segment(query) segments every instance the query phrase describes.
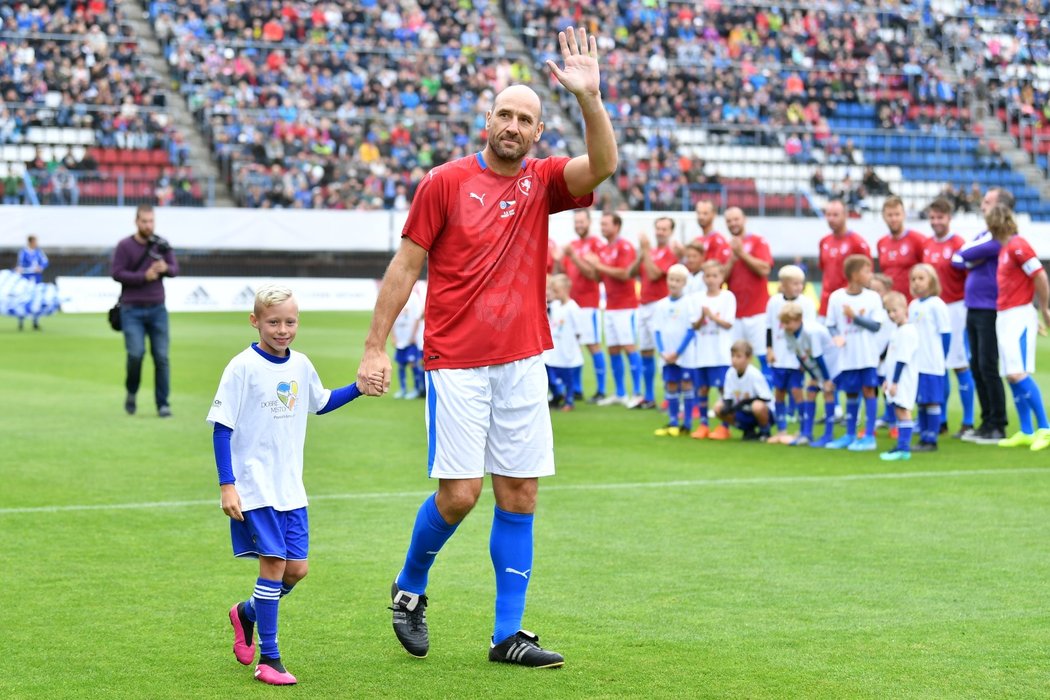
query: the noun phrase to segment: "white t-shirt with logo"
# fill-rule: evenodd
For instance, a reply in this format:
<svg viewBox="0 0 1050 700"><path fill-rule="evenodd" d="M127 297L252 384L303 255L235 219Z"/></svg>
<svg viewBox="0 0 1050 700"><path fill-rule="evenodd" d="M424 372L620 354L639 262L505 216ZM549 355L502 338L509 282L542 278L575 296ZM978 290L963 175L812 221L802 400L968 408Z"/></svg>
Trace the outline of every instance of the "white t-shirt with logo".
<svg viewBox="0 0 1050 700"><path fill-rule="evenodd" d="M423 303L419 296L413 293L404 307L395 320L391 331L395 347L403 350L416 342L416 323L423 317Z"/></svg>
<svg viewBox="0 0 1050 700"><path fill-rule="evenodd" d="M220 423L232 428L231 445L232 466L242 509L246 511L268 506L280 511L288 511L307 506L307 499L303 482L303 455L308 413L315 413L327 405L331 392L324 388L312 362L303 354L291 350L286 362L275 362L264 357L253 347L249 347L233 358L224 371L207 419L211 423Z"/></svg>

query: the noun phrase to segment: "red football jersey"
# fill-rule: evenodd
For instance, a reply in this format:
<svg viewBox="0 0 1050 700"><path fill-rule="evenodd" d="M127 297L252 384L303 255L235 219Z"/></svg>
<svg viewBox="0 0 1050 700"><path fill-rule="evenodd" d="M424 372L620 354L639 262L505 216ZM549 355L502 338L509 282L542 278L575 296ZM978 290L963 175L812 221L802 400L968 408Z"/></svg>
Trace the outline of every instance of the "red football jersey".
<svg viewBox="0 0 1050 700"><path fill-rule="evenodd" d="M562 261L565 272L572 282L570 297L582 308L598 308L600 303L600 283L585 276L569 256L565 256ZM605 242L599 237L589 236L581 239L577 238L570 243L578 258L582 259L591 253L599 254Z"/></svg>
<svg viewBox="0 0 1050 700"><path fill-rule="evenodd" d="M843 271L843 260L850 255L857 254L862 254L870 258L871 254L869 246L859 234L848 230L843 236L838 237L830 233L820 240L819 266L823 272L822 289L820 304L818 312L821 316L826 315L828 298L833 291L848 286Z"/></svg>
<svg viewBox="0 0 1050 700"><path fill-rule="evenodd" d="M911 298L909 277L911 268L922 261L923 250L927 238L915 230L905 230L898 239L889 234L881 238L877 244L880 270L891 278L894 290L903 293L910 303Z"/></svg>
<svg viewBox="0 0 1050 700"><path fill-rule="evenodd" d="M425 314L424 354L426 369L463 368L502 364L539 354L552 346L545 300L545 272L550 214L567 209L589 207L594 196L572 197L565 184L564 171L568 158L525 159L520 175L502 176L488 168L479 153L449 162L430 171L418 187L402 234L428 251L428 290Z"/></svg>
<svg viewBox="0 0 1050 700"><path fill-rule="evenodd" d="M1031 304L1034 297L1034 285L1032 278L1043 270L1043 265L1027 240L1016 234L1000 249L997 272L998 293L997 310L1001 311L1015 307Z"/></svg>
<svg viewBox="0 0 1050 700"><path fill-rule="evenodd" d="M713 230L710 234L698 236L694 241L702 246L704 253L704 260L715 260L723 265L727 264L732 254L732 251L726 238L720 233Z"/></svg>
<svg viewBox="0 0 1050 700"><path fill-rule="evenodd" d="M742 260L735 260L727 280L727 288L735 295L737 302L736 318L744 318L764 314L769 300L768 285L766 278L753 272ZM771 264L773 260L768 242L761 236L745 232L741 242L745 252Z"/></svg>
<svg viewBox="0 0 1050 700"><path fill-rule="evenodd" d="M636 279L632 278L622 281L614 279L607 275L602 275L602 281L605 285L606 303L606 309L611 310L637 308L639 304L638 300ZM628 241L618 236L615 240L603 247L599 254L602 263L607 266L619 268L629 268L636 259L636 252L634 246Z"/></svg>
<svg viewBox="0 0 1050 700"><path fill-rule="evenodd" d="M557 248L557 244L553 240L549 240L548 245L546 264L546 274L550 275L554 273L556 262L554 253Z"/></svg>
<svg viewBox="0 0 1050 700"><path fill-rule="evenodd" d="M666 274L670 267L678 262L678 256L668 247L655 247L650 249L650 256L654 263L664 274L655 281L651 280L643 264L640 268L639 274L641 281L640 304L654 303L667 296L668 292Z"/></svg>
<svg viewBox="0 0 1050 700"><path fill-rule="evenodd" d="M950 233L943 241L933 237L926 239L924 246L922 262L932 265L937 272L942 289L941 298L947 304L963 300L966 275L966 270L955 268L951 263L951 258L964 244L962 237Z"/></svg>

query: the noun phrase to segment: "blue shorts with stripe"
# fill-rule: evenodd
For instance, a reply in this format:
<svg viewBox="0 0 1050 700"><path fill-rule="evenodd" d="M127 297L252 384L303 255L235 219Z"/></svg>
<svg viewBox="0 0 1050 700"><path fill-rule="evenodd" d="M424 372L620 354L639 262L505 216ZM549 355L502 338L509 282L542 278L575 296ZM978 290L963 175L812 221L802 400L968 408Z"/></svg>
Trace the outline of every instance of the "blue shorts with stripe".
<svg viewBox="0 0 1050 700"><path fill-rule="evenodd" d="M919 373L918 376L916 403L920 405L940 404L945 400L946 380L945 375L935 375L923 373Z"/></svg>
<svg viewBox="0 0 1050 700"><path fill-rule="evenodd" d="M309 546L309 527L307 511L305 507L287 511L277 511L271 507L262 507L243 512L244 521L230 520L231 536L234 555L238 557L253 557L265 556L294 561L307 559Z"/></svg>
<svg viewBox="0 0 1050 700"><path fill-rule="evenodd" d="M409 364L413 364L420 359L420 350L414 343L404 348L398 348L395 352L395 362L401 365Z"/></svg>
<svg viewBox="0 0 1050 700"><path fill-rule="evenodd" d="M693 378L693 370L681 367L675 364L664 364L662 371L662 378L665 383L681 383L684 381L692 382Z"/></svg>
<svg viewBox="0 0 1050 700"><path fill-rule="evenodd" d="M728 366L714 366L712 367L702 367L694 369L694 386L699 387L704 386L718 388L720 391L724 384L724 381Z"/></svg>
<svg viewBox="0 0 1050 700"><path fill-rule="evenodd" d="M797 389L801 389L803 385L804 375L804 371L799 368L794 369L771 367L772 377L772 389L786 390Z"/></svg>
<svg viewBox="0 0 1050 700"><path fill-rule="evenodd" d="M879 382L876 367L851 370L845 370L841 372L835 377L834 382L837 390L845 392L847 394L860 394L863 387L879 387Z"/></svg>

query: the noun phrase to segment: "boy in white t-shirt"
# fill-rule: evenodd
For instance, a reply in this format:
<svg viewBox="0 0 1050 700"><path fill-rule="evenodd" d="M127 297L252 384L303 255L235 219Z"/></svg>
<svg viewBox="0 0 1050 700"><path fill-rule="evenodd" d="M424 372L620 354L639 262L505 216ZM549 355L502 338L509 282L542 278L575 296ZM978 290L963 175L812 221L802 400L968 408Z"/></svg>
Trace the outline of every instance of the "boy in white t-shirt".
<svg viewBox="0 0 1050 700"><path fill-rule="evenodd" d="M877 368L880 362L879 331L886 321L881 298L868 287L873 273L871 259L864 255L851 255L844 260L843 269L848 287L834 291L828 299L827 327L841 350L839 358L839 373L834 380L837 389L847 394L846 419L846 434L828 443L826 447L830 449L848 449L854 451L871 451L877 448L874 431L877 409ZM863 438L857 435L857 428L861 395L864 402L866 422Z"/></svg>
<svg viewBox="0 0 1050 700"><path fill-rule="evenodd" d="M567 412L574 410L574 376L577 369L583 367L583 357L580 347L580 329L577 325L582 317L579 305L570 297L571 281L566 274L558 274L551 278L548 285L550 300L548 313L553 344L552 349L543 352L543 361L547 367L553 391L552 407Z"/></svg>
<svg viewBox="0 0 1050 700"><path fill-rule="evenodd" d="M695 353L695 331L692 327L692 317L695 312L689 298L683 295L691 275L685 265L675 264L670 267L666 275L669 295L657 303L653 316L656 346L664 363L662 370L669 421L667 425L654 431L654 435L661 437L689 436L694 403L693 383L693 357ZM680 408L684 409L680 421Z"/></svg>
<svg viewBox="0 0 1050 700"><path fill-rule="evenodd" d="M795 354L788 349L785 331L779 319L780 312L788 302L797 304L802 311L804 323L816 323L816 307L812 299L803 295L805 284L805 272L797 265L785 265L777 272L781 291L770 298L766 308L766 357L770 369L778 434L770 438L770 442L789 444L794 442L794 438L787 433L788 400L801 408L804 373Z"/></svg>
<svg viewBox="0 0 1050 700"><path fill-rule="evenodd" d="M920 343L916 327L910 323L907 299L901 292L891 291L884 296L885 308L894 327L887 351L888 375L884 383L884 390L895 410L898 430L897 443L894 449L879 454L882 461L905 461L911 458L911 439L914 428L913 413L918 392L919 374L916 360Z"/></svg>
<svg viewBox="0 0 1050 700"><path fill-rule="evenodd" d="M416 343L423 317L423 302L414 292L392 325L391 334L395 349L394 359L397 365L399 388L394 395L394 399L414 399L424 392L421 372L417 372L421 357L421 347ZM413 389L409 391L406 380L406 375L409 371L412 375Z"/></svg>
<svg viewBox="0 0 1050 700"><path fill-rule="evenodd" d="M767 380L760 370L752 364L753 351L749 342L745 340L738 340L731 345L731 366L726 372L722 392L722 398L715 406L715 413L729 425L735 425L743 431L743 440L747 441L756 440L765 441L769 439L772 414L769 405L773 398Z"/></svg>
<svg viewBox="0 0 1050 700"><path fill-rule="evenodd" d="M233 652L240 663L250 666L255 656L254 627L258 626L260 655L254 678L271 685L291 685L297 679L284 668L277 645L278 602L306 575L309 538L307 499L302 477L304 447L308 413L327 414L361 395L355 383L333 390L325 389L308 357L289 350L298 330L298 305L289 288L271 284L258 289L249 323L259 331L259 340L233 358L225 368L207 419L213 426L213 446L219 477L222 510L229 517L234 556L259 559L259 575L251 598L230 608L229 616L234 632ZM381 382L379 374L372 381Z"/></svg>
<svg viewBox="0 0 1050 700"><path fill-rule="evenodd" d="M884 386L884 381L892 368L887 368L886 356L890 339L895 330L895 325L891 322L880 325L877 342L880 354L880 362L877 368L877 377L880 388ZM897 434L895 412L893 405L889 398L883 392L884 410L881 418L876 418L876 430L881 427L888 427L890 437L896 438ZM874 273L868 287L883 299L889 292L894 291L892 278L883 273Z"/></svg>
<svg viewBox="0 0 1050 700"><path fill-rule="evenodd" d="M722 288L725 276L723 265L713 260L708 260L702 265L703 277L706 289L705 293L691 295L694 313L693 328L698 332L695 341L695 369L693 383L696 388L700 425L690 436L696 439L726 440L730 438L728 423L724 423L713 430L709 430L707 415L710 389L714 387L720 390L730 361L730 351L733 341L732 329L736 314L736 299L734 293Z"/></svg>

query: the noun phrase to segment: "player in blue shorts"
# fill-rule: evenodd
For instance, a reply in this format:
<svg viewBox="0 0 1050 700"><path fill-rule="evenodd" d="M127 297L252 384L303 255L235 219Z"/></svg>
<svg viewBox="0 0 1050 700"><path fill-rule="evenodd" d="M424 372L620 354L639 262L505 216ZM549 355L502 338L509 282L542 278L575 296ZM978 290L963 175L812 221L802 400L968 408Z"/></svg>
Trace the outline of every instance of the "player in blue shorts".
<svg viewBox="0 0 1050 700"><path fill-rule="evenodd" d="M687 268L679 263L669 267L666 277L669 295L656 303L653 313L654 341L664 363L663 376L669 421L665 427L656 429L653 433L659 437L689 436L694 404L693 384L693 370L689 368L695 345L694 340L696 333L691 324L694 310L690 301L684 294L690 276ZM680 408L684 408L680 422Z"/></svg>
<svg viewBox="0 0 1050 700"><path fill-rule="evenodd" d="M942 423L941 406L944 397L947 367L946 362L951 340L951 324L948 307L940 297L941 286L935 270L930 264L920 263L912 267L909 276L911 293L913 298L908 308L909 324L914 326L919 341L915 361L918 374L916 402L918 406L920 441L912 450L918 452L935 451Z"/></svg>
<svg viewBox="0 0 1050 700"><path fill-rule="evenodd" d="M837 350L826 328L817 322L806 320L806 313L802 306L793 302L788 302L779 310L778 319L784 332L787 351L797 358L801 369L810 377L805 396L799 391L796 397L800 410L800 433L789 444L794 446L807 445L823 447L833 439L835 404L835 387L831 379L837 372ZM814 432L816 396L824 391L825 433L820 439L814 440Z"/></svg>
<svg viewBox="0 0 1050 700"><path fill-rule="evenodd" d="M884 307L894 328L887 350L888 375L884 383L885 394L894 408L898 428L897 443L893 449L879 454L882 461L906 461L911 459L911 439L914 426L912 414L918 393L919 373L916 362L920 341L916 327L909 322L908 301L902 293L890 290L884 297Z"/></svg>
<svg viewBox="0 0 1050 700"><path fill-rule="evenodd" d="M778 433L768 441L784 444L793 444L796 438L787 433L787 424L789 409L786 399L790 398L796 406L801 406L804 373L795 354L788 350L785 331L779 319L779 313L786 304L795 303L802 309L804 320L810 323L816 323L816 307L812 300L802 294L805 286L805 273L797 265L785 265L777 272L781 291L770 298L766 308L766 357L772 382L776 420Z"/></svg>
<svg viewBox="0 0 1050 700"><path fill-rule="evenodd" d="M207 419L213 426L213 445L220 483L222 511L229 517L234 556L259 559L259 575L251 598L230 608L229 616L234 632L234 655L241 664L250 665L255 657L254 628L258 627L260 655L254 678L272 685L291 685L298 681L282 664L277 639L279 601L306 575L309 538L306 496L302 478L304 447L308 413L326 414L361 396L355 383L333 390L325 389L308 357L289 348L298 331L298 305L290 289L272 283L258 289L249 323L259 331L259 340L233 358L224 371Z"/></svg>
<svg viewBox="0 0 1050 700"><path fill-rule="evenodd" d="M710 388L718 388L722 393L722 385L730 359L733 340L733 327L736 316L736 299L733 293L722 287L725 278L724 267L716 261L708 260L703 263L702 269L706 292L691 295L695 320L693 326L697 333L694 358L695 371L693 383L696 388L700 424L691 435L694 439L726 440L730 438L729 426L726 422L710 431L708 425L708 405Z"/></svg>
<svg viewBox="0 0 1050 700"><path fill-rule="evenodd" d="M753 351L749 342L745 340L738 340L731 346L731 367L727 370L723 384L722 398L715 406L714 411L727 425L734 425L743 431L743 440L748 441L757 440L764 441L768 440L773 416L769 406L773 398L768 383L760 370L752 364Z"/></svg>
<svg viewBox="0 0 1050 700"><path fill-rule="evenodd" d="M846 434L828 443L827 449L849 449L855 451L871 451L877 448L874 431L877 409L877 368L880 357L878 342L880 329L885 320L882 300L877 293L868 288L873 272L871 259L865 255L851 255L846 258L843 267L848 287L834 291L828 299L827 325L841 351L839 359L839 373L834 382L837 388L847 394L846 421ZM857 430L861 394L864 400L866 419L864 437L857 437Z"/></svg>

